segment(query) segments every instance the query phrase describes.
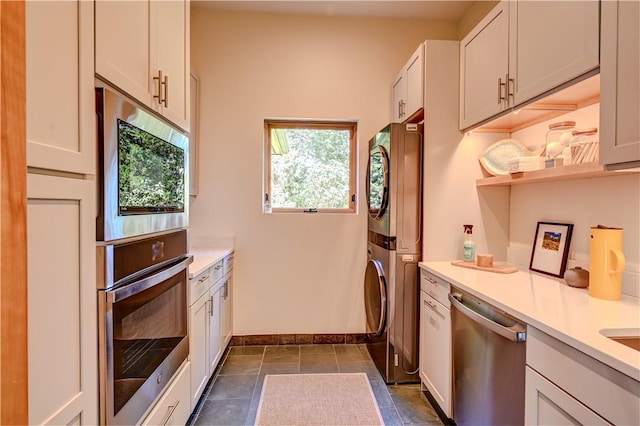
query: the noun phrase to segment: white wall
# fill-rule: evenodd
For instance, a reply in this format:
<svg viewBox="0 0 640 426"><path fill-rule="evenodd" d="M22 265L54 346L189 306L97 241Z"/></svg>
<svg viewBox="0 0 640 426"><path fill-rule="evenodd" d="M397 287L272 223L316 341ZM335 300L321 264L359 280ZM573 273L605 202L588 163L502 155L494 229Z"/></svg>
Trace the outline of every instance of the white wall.
<svg viewBox="0 0 640 426"><path fill-rule="evenodd" d="M574 224L569 256L569 267L580 266L589 270L590 228L599 224L611 227L620 227L624 229L623 253L626 259L626 268L623 277L623 292L640 298L640 174L514 186L511 190L510 239L509 255L511 260L528 269L537 222L542 221L569 223ZM527 145L534 146L544 143L549 124L557 121L574 120L577 128L599 127L599 103L513 133L512 137Z"/></svg>
<svg viewBox="0 0 640 426"><path fill-rule="evenodd" d="M456 25L412 20L293 16L224 12L203 9L193 5L191 19L191 54L193 69L200 79L200 100L199 195L192 200L190 230L194 240L234 235L236 252L234 272L234 335L274 333L359 333L365 331L362 282L366 260L366 204L364 186L368 139L391 119L391 81L419 43L427 38L456 39ZM264 117L325 118L358 119L359 133L359 215L339 215L261 214Z"/></svg>

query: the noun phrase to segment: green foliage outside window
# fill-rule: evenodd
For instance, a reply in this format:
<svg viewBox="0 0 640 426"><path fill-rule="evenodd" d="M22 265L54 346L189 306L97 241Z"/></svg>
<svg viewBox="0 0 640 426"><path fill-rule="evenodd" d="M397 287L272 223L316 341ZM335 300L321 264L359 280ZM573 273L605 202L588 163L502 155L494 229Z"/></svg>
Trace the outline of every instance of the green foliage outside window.
<svg viewBox="0 0 640 426"><path fill-rule="evenodd" d="M184 211L184 150L169 143L128 123L119 120L119 204L121 213L133 213L143 208L157 208L167 211Z"/></svg>
<svg viewBox="0 0 640 426"><path fill-rule="evenodd" d="M271 203L274 208L319 209L348 209L350 204L350 130L285 128L287 129L272 129L272 137L276 131L285 133L288 151L277 155L272 148L271 161Z"/></svg>

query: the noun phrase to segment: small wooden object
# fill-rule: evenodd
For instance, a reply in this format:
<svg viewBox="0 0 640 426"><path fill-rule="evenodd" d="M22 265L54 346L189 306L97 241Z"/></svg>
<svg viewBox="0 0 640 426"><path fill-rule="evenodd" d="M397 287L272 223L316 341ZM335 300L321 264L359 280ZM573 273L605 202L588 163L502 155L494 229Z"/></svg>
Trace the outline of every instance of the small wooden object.
<svg viewBox="0 0 640 426"><path fill-rule="evenodd" d="M493 255L489 254L477 254L476 262L478 266L483 267L493 267Z"/></svg>
<svg viewBox="0 0 640 426"><path fill-rule="evenodd" d="M473 262L468 262L460 260L450 262L452 265L457 266L473 269L491 272L504 274L517 272L518 268L512 265L496 264L490 267L486 267L480 266Z"/></svg>

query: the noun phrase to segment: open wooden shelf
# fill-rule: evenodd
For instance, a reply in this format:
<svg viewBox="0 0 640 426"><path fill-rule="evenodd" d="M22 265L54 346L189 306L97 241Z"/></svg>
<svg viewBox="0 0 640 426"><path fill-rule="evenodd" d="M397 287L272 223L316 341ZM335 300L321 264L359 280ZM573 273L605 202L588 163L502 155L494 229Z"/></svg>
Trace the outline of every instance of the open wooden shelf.
<svg viewBox="0 0 640 426"><path fill-rule="evenodd" d="M476 187L495 186L507 186L545 182L570 180L611 176L615 176L625 174L640 173L636 170L614 171L605 170L603 165L593 162L538 170L491 177L476 180Z"/></svg>

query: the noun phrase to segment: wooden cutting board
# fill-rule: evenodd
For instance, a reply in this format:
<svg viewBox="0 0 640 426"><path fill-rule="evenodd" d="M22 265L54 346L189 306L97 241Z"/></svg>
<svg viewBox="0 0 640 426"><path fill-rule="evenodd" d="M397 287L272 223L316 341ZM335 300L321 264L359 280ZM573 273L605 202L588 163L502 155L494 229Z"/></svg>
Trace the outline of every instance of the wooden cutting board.
<svg viewBox="0 0 640 426"><path fill-rule="evenodd" d="M451 261L451 265L463 267L471 269L481 270L491 272L504 274L517 272L518 268L514 266L510 265L502 264L496 261L492 267L483 267L479 266L473 262L469 262L461 260Z"/></svg>

